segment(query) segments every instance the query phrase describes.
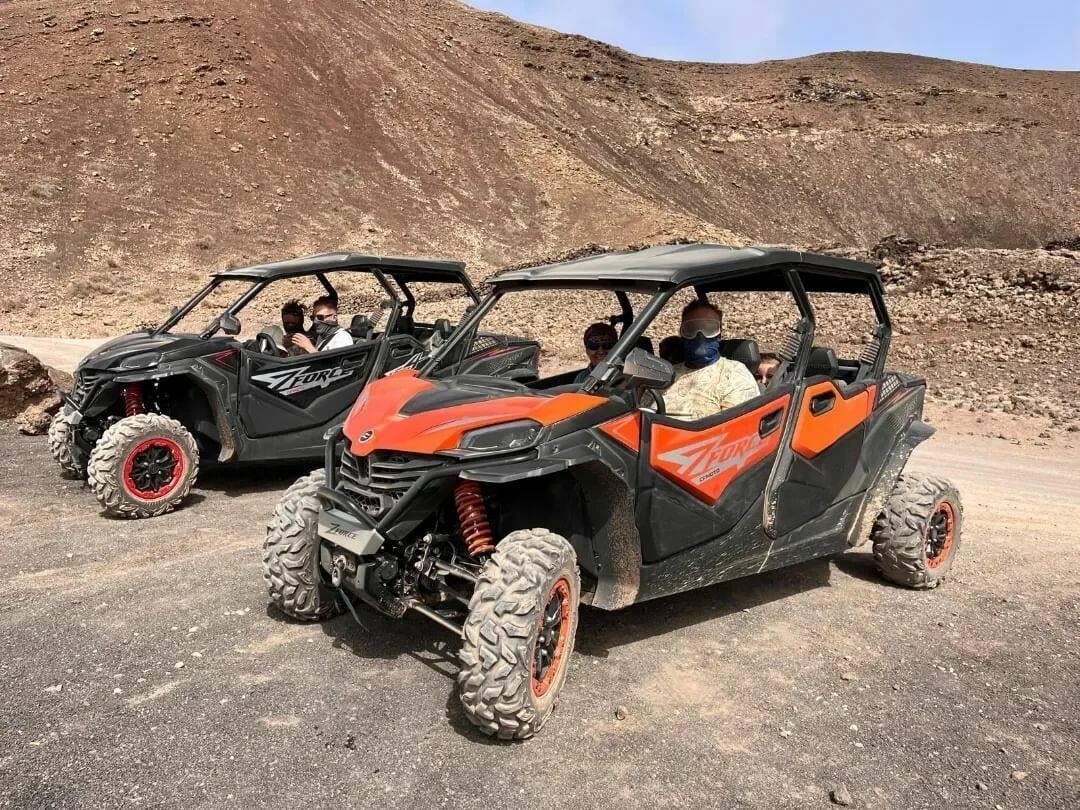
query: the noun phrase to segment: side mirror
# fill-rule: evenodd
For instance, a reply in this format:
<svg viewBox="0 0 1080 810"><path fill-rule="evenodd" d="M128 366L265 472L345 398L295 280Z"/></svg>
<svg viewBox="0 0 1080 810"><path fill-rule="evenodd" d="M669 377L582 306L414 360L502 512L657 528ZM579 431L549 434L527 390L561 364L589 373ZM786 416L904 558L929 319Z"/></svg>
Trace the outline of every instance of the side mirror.
<svg viewBox="0 0 1080 810"><path fill-rule="evenodd" d="M235 336L241 331L241 326L239 320L231 313L226 312L218 317L218 323L222 330L226 335Z"/></svg>
<svg viewBox="0 0 1080 810"><path fill-rule="evenodd" d="M635 348L628 353L623 363L622 371L624 376L632 387L642 386L649 389L665 389L673 383L675 378L674 368L669 362L653 355L640 348Z"/></svg>

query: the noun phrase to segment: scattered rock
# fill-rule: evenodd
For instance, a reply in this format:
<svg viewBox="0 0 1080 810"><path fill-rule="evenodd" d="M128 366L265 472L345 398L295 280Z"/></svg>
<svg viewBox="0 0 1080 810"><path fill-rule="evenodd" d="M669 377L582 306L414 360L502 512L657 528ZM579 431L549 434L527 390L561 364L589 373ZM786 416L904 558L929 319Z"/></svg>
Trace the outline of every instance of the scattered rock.
<svg viewBox="0 0 1080 810"><path fill-rule="evenodd" d="M63 684L62 684L51 685L53 686L46 687L44 691L51 693L60 693L63 689Z"/></svg>
<svg viewBox="0 0 1080 810"><path fill-rule="evenodd" d="M845 783L841 782L836 785L830 792L830 800L835 804L841 806L849 806L853 804L853 799Z"/></svg>
<svg viewBox="0 0 1080 810"><path fill-rule="evenodd" d="M844 681L854 681L858 679L856 673L848 671L840 674L840 679Z"/></svg>
<svg viewBox="0 0 1080 810"><path fill-rule="evenodd" d="M1020 782L1026 779L1028 775L1028 772L1020 770L1014 770L1011 774L1011 778L1015 781Z"/></svg>
<svg viewBox="0 0 1080 810"><path fill-rule="evenodd" d="M618 705L615 710L615 718L620 721L625 720L628 716L628 712L627 708L623 705Z"/></svg>

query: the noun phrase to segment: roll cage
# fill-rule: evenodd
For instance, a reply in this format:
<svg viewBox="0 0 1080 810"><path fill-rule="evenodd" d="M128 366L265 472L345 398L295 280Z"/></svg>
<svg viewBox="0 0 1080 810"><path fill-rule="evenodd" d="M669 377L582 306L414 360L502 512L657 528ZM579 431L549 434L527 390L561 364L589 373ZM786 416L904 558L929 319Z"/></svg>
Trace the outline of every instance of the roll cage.
<svg viewBox="0 0 1080 810"><path fill-rule="evenodd" d="M503 272L486 282L493 290L462 322L458 329L420 369L420 375L430 375L457 345L468 338L500 298L519 290L562 289L609 290L615 293L621 309L622 329L618 340L604 361L597 365L582 384L583 392L596 392L617 384L626 357L671 298L683 289L692 288L700 299L714 292L778 292L791 294L801 317L780 352L786 365L776 384L804 377L813 346L816 318L808 293L844 293L869 296L877 322L870 345L864 353L865 377L879 377L883 371L892 330L880 275L872 265L831 256L768 248L734 248L716 245L659 246L636 252L613 252L562 263ZM635 318L628 292L651 294L650 299Z"/></svg>
<svg viewBox="0 0 1080 810"><path fill-rule="evenodd" d="M251 286L243 292L201 332L200 337L207 340L220 329L223 315L235 316L272 283L281 279L314 276L332 299L338 300L338 293L326 274L330 272L349 272L366 273L374 277L389 298L390 312L385 331L390 334L400 317L411 318L416 306L416 299L409 286L413 282L459 283L476 306L481 299L465 271L463 263L447 259L416 259L401 257L385 257L351 253L331 253L222 271L214 274L209 282L181 307L172 313L152 334L164 334L185 317L220 285L228 281L251 281Z"/></svg>

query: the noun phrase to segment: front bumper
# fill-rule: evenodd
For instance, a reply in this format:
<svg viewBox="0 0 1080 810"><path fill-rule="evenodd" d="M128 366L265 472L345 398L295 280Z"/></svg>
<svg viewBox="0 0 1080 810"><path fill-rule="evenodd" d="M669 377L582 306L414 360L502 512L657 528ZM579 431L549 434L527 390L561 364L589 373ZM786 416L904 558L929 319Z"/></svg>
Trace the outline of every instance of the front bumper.
<svg viewBox="0 0 1080 810"><path fill-rule="evenodd" d="M320 538L359 556L365 556L375 554L387 539L371 524L341 510L336 508L327 508L325 504L319 515L318 532Z"/></svg>

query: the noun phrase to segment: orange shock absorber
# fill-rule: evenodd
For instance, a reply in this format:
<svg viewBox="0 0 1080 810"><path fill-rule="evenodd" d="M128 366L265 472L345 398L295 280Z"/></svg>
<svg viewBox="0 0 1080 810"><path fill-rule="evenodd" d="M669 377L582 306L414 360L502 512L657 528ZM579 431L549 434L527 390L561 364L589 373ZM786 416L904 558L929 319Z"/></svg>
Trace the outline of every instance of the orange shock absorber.
<svg viewBox="0 0 1080 810"><path fill-rule="evenodd" d="M480 486L477 482L460 480L455 488L454 499L461 530L471 556L476 557L494 551L495 547Z"/></svg>
<svg viewBox="0 0 1080 810"><path fill-rule="evenodd" d="M133 384L124 386L122 394L126 416L130 416L144 413L145 410L141 388L139 384Z"/></svg>

